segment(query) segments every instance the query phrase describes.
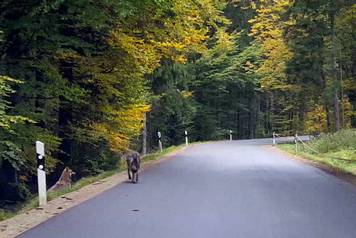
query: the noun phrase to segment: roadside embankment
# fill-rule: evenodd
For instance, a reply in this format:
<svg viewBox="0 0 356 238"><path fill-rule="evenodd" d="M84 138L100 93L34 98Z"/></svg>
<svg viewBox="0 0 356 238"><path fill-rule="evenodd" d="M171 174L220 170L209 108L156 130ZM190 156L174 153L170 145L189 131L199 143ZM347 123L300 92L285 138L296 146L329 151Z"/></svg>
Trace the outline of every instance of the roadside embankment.
<svg viewBox="0 0 356 238"><path fill-rule="evenodd" d="M347 174L351 175L356 176L356 129L350 129L348 130L343 130L336 133L324 134L319 137L308 142L298 144L297 151L296 150L295 144L281 144L277 147L291 154L296 155L310 161L318 163L319 165L323 165L322 168L338 175L343 174Z"/></svg>
<svg viewBox="0 0 356 238"><path fill-rule="evenodd" d="M23 208L15 212L4 214L3 218L7 219L0 222L0 237L3 238L14 237L31 228L47 220L52 217L65 211L87 200L92 198L113 187L127 180L126 168L123 165L120 170L113 171L108 171L93 177L84 178L73 184L71 188L70 188L55 192L48 192L48 198L49 202L44 206L38 207L37 197L30 200L23 206ZM181 146L174 146L165 149L161 152L155 152L144 157L142 168L143 170L173 156L187 147Z"/></svg>

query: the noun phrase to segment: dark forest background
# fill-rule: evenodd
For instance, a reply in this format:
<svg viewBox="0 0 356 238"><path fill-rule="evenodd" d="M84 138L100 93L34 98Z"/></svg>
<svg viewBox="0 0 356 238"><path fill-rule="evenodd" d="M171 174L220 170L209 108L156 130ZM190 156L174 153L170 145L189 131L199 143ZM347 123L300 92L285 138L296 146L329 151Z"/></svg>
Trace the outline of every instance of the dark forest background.
<svg viewBox="0 0 356 238"><path fill-rule="evenodd" d="M69 166L76 172L78 178L97 174L117 167L120 156L128 147L141 151L143 126L146 121L148 152L157 148L157 131L161 132L164 147L184 143L184 130L188 130L190 141L199 141L227 139L232 129L234 139L270 137L274 131L284 136L296 133L315 134L333 132L346 128L356 127L356 5L354 0L258 0L254 1L240 0L108 0L98 1L76 0L2 0L0 6L0 204L4 206L24 200L36 191L36 166L34 142L41 139L46 145L46 162L49 182L54 183L63 167Z"/></svg>

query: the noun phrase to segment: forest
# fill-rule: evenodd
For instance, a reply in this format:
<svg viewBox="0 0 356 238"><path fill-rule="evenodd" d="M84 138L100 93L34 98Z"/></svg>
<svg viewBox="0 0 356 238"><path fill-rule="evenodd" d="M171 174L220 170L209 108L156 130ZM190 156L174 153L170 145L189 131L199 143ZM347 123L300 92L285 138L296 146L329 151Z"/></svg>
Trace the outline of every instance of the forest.
<svg viewBox="0 0 356 238"><path fill-rule="evenodd" d="M203 141L227 139L232 129L234 139L270 137L274 131L281 135L326 133L356 126L356 0L350 0L103 0L99 1L81 0L1 0L0 5L0 206L23 201L36 192L36 163L35 140L45 142L47 179L53 184L66 165L77 173L78 178L97 174L116 167L123 152L129 148L142 152L142 139L147 139L147 151L157 150L157 132L161 131L163 147L184 143L184 131L188 131L190 141Z"/></svg>

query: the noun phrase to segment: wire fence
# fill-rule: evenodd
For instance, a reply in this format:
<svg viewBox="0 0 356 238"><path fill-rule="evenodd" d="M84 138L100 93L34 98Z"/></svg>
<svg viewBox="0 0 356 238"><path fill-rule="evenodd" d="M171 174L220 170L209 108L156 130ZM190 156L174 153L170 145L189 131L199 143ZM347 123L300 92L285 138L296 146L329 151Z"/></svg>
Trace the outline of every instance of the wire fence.
<svg viewBox="0 0 356 238"><path fill-rule="evenodd" d="M296 140L295 141L297 142L295 142L297 145L298 141L303 145L303 147L317 154L320 154L320 152L308 144L306 143L296 134L295 136Z"/></svg>
<svg viewBox="0 0 356 238"><path fill-rule="evenodd" d="M298 144L300 144L304 147L303 148L308 150L314 153L319 154L321 153L316 149L314 148L310 145L311 144L305 143L305 140L310 140L311 138L312 137L308 136L307 135L308 139L306 139L304 135L304 139L299 136L297 135L299 134L295 134L294 137L295 151L297 155L298 151ZM272 137L272 141L273 146L276 146L277 144L277 139L280 138L281 138L285 137L277 133L273 132ZM293 138L293 136L290 136L290 138Z"/></svg>

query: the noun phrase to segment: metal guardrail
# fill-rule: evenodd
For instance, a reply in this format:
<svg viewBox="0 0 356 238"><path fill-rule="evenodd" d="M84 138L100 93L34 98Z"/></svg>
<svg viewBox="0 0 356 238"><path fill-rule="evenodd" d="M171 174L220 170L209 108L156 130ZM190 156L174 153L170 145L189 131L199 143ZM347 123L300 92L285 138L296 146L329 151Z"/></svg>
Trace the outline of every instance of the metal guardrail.
<svg viewBox="0 0 356 238"><path fill-rule="evenodd" d="M310 135L302 136L304 138L302 138L296 134L295 133L294 138L292 137L284 137L277 133L273 132L272 137L272 143L274 147L277 143L277 139L279 138L283 139L287 138L294 139L295 149L296 155L298 152L298 143L302 144L303 147L308 149L313 152L317 154L321 153L306 143L304 142L310 140Z"/></svg>

